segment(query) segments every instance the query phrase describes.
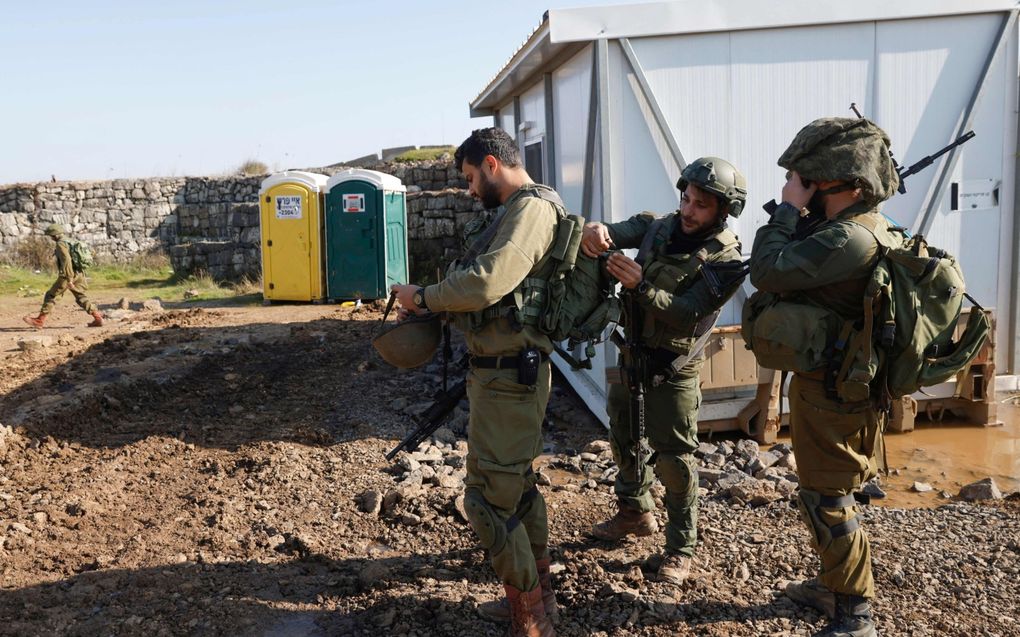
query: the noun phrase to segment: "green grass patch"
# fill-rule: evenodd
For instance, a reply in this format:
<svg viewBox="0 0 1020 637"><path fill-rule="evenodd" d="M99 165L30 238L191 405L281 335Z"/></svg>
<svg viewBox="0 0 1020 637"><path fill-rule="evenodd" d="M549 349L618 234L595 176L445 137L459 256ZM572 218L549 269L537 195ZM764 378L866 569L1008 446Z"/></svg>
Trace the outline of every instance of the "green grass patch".
<svg viewBox="0 0 1020 637"><path fill-rule="evenodd" d="M452 157L456 149L453 145L444 147L432 148L423 148L406 151L395 157L393 161L400 162L424 161L440 159L444 155L448 155Z"/></svg>
<svg viewBox="0 0 1020 637"><path fill-rule="evenodd" d="M218 283L205 273L184 277L176 276L169 264L148 263L142 264L130 263L126 264L103 264L87 271L89 291L126 290L130 300L142 300L158 297L163 301L196 301L227 300L239 304L254 304L262 302L261 282L246 279L238 283ZM56 279L55 273L35 270L13 265L0 265L0 296L41 297Z"/></svg>

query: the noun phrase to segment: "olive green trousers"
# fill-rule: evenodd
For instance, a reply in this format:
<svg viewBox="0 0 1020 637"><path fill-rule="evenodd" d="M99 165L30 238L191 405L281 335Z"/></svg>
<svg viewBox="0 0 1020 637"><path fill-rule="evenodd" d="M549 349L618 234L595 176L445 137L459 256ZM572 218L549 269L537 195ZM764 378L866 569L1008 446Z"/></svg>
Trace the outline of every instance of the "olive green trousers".
<svg viewBox="0 0 1020 637"><path fill-rule="evenodd" d="M537 480L531 465L542 450L542 427L551 387L550 363L546 361L541 364L536 385L528 386L517 384L517 370L471 369L467 378L467 393L470 404L465 506L469 521L481 544L489 553L493 568L503 583L524 591L531 591L539 584L535 560L547 556L548 530L546 504L536 485Z"/></svg>
<svg viewBox="0 0 1020 637"><path fill-rule="evenodd" d="M877 475L881 443L882 414L868 403L851 406L827 398L822 382L794 374L789 388L791 437L800 480L800 512L812 535L812 546L821 559L820 581L831 591L842 594L874 597L874 589L869 542L857 516L852 496L862 483Z"/></svg>
<svg viewBox="0 0 1020 637"><path fill-rule="evenodd" d="M50 314L54 308L56 300L69 290L71 291L77 304L86 312L93 313L98 310L97 306L86 296L87 284L84 274L77 273L72 281L62 277L58 278L45 294L40 314Z"/></svg>
<svg viewBox="0 0 1020 637"><path fill-rule="evenodd" d="M697 426L701 397L699 378L696 373L686 377L678 376L655 387L648 383L645 390L645 435L649 445L654 451L654 470L647 462L641 475L637 475L635 441L631 426L631 393L626 385L614 384L609 387L608 410L610 421L610 441L619 472L614 483L614 492L623 503L642 511L653 511L656 505L649 491L656 474L666 490L664 501L668 520L665 531L667 551L692 556L697 541L698 489L697 465L692 452L698 447Z"/></svg>

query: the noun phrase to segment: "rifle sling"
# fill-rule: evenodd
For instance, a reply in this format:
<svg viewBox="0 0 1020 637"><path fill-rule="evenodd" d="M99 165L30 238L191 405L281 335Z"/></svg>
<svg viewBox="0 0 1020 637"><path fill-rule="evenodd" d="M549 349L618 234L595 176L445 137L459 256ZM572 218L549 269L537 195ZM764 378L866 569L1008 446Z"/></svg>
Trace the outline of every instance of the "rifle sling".
<svg viewBox="0 0 1020 637"><path fill-rule="evenodd" d="M696 324L695 331L697 338L689 353L677 357L667 364L662 374L655 374L652 380L653 386L657 386L663 382L669 380L678 374L691 361L698 357L703 351L712 335L715 324L722 310L717 310L705 316Z"/></svg>
<svg viewBox="0 0 1020 637"><path fill-rule="evenodd" d="M478 256L487 248L494 238L502 222L506 215L507 209L504 207L480 235L476 239L461 259L460 263L462 267L470 266Z"/></svg>

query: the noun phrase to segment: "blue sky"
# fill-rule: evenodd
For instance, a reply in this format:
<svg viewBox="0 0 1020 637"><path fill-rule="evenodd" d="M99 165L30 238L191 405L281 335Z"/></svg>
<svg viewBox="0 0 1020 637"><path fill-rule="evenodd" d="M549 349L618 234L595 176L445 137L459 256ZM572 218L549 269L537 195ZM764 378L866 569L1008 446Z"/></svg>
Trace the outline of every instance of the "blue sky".
<svg viewBox="0 0 1020 637"><path fill-rule="evenodd" d="M28 181L159 176L209 175L229 172L251 157L275 169L323 165L350 159L395 145L459 143L474 128L492 121L469 119L467 105L533 30L547 8L627 2L532 0L490 2L382 0L371 2L295 0L291 1L128 1L5 2L0 32L0 183Z"/></svg>

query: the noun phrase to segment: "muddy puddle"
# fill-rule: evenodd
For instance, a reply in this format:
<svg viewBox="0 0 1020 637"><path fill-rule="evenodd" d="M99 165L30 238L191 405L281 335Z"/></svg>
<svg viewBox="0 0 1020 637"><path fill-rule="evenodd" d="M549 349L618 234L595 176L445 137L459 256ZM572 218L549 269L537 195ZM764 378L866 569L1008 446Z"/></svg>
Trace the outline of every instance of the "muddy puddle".
<svg viewBox="0 0 1020 637"><path fill-rule="evenodd" d="M940 422L932 422L922 416L918 417L914 431L905 433L889 433L886 437L889 474L880 476L881 486L888 496L873 500L876 505L898 508L927 508L939 506L955 498L962 486L992 476L1003 495L1020 490L1020 407L1001 403L997 410L1002 426L986 427L973 425L948 415ZM548 448L536 463L554 486L579 485L588 479L576 472L549 465L555 453L554 449ZM925 492L913 491L914 482L927 484L932 490ZM784 427L778 442L789 442L788 431ZM714 437L738 439L739 435L728 433Z"/></svg>
<svg viewBox="0 0 1020 637"><path fill-rule="evenodd" d="M1002 403L998 408L998 414L1004 425L992 427L978 426L948 415L940 422L933 422L919 415L914 432L888 433L886 439L889 475L882 475L880 480L887 497L873 500L876 505L898 508L919 508L936 507L950 501L943 492L955 497L962 486L990 476L1004 494L1020 490L1020 407ZM914 482L926 483L932 490L924 493L913 491ZM788 430L784 429L779 438L779 442L789 442Z"/></svg>
<svg viewBox="0 0 1020 637"><path fill-rule="evenodd" d="M940 423L929 422L926 418L918 418L914 432L886 435L890 475L882 478L883 488L889 496L877 503L892 507L925 507L938 506L947 500L940 494L944 490L955 497L961 486L992 476L1003 494L1020 490L1020 407L1003 404L998 407L998 417L1003 421L1003 426L985 427L972 425L963 420L948 417ZM929 484L934 489L927 493L918 493L911 490L915 481Z"/></svg>

